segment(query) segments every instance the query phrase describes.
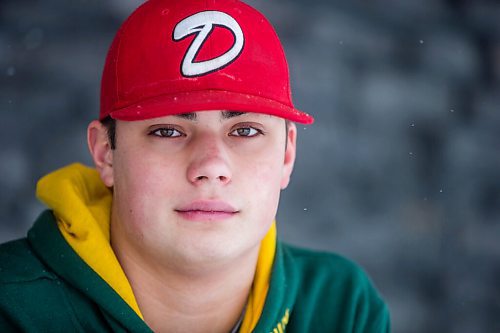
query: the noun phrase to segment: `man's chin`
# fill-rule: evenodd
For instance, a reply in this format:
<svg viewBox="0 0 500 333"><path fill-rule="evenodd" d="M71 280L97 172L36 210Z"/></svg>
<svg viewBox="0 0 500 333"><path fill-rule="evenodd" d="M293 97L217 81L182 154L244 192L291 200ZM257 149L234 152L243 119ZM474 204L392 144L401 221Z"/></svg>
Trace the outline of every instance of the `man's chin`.
<svg viewBox="0 0 500 333"><path fill-rule="evenodd" d="M248 254L254 249L259 247L260 241L255 244L246 244L240 240L239 242L237 237L233 236L228 239L217 237L196 237L184 242L175 249L171 249L174 253L174 259L179 269L187 269L192 272L216 269L220 269L228 265L233 265L243 257Z"/></svg>

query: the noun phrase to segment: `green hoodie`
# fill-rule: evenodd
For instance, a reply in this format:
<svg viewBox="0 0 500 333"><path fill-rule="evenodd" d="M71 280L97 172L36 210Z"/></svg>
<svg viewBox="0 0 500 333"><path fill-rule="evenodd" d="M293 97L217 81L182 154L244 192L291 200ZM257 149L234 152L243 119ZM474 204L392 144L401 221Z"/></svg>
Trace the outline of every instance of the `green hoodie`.
<svg viewBox="0 0 500 333"><path fill-rule="evenodd" d="M20 331L33 332L64 332L73 331L90 332L152 332L143 320L130 286L109 245L109 209L111 194L100 181L95 170L78 165L72 165L45 177L38 183L37 194L52 210L43 212L28 233L27 238L0 245L0 332ZM255 279L240 332L389 332L389 316L387 308L366 276L358 266L336 255L298 249L276 240L274 224L261 244Z"/></svg>

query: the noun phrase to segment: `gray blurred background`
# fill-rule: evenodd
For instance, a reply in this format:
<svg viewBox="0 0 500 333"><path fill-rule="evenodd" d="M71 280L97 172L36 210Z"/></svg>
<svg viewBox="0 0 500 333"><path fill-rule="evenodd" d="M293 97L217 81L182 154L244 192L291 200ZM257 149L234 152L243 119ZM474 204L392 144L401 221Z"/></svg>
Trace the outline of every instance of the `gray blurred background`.
<svg viewBox="0 0 500 333"><path fill-rule="evenodd" d="M281 238L301 246L337 252L358 262L366 269L389 304L394 332L500 332L500 46L500 4L496 1L450 0L314 0L247 1L263 11L275 26L284 44L290 64L295 105L317 117L314 126L299 127L298 159L292 184L283 194L278 218ZM91 164L86 145L86 124L97 116L100 75L106 51L118 26L141 1L135 0L22 0L0 0L0 242L23 236L43 207L33 196L37 179L46 173L75 161Z"/></svg>

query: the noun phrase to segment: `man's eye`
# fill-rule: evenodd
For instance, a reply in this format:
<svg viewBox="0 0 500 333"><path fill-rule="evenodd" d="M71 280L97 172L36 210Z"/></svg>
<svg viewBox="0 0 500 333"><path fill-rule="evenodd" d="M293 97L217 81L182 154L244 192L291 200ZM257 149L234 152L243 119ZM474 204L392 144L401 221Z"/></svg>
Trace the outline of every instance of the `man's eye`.
<svg viewBox="0 0 500 333"><path fill-rule="evenodd" d="M183 136L183 134L177 130L172 128L160 128L151 132L150 134L161 137L166 137L170 138Z"/></svg>
<svg viewBox="0 0 500 333"><path fill-rule="evenodd" d="M261 131L251 127L242 127L234 130L230 133L231 136L246 137L253 137L258 135L261 134Z"/></svg>

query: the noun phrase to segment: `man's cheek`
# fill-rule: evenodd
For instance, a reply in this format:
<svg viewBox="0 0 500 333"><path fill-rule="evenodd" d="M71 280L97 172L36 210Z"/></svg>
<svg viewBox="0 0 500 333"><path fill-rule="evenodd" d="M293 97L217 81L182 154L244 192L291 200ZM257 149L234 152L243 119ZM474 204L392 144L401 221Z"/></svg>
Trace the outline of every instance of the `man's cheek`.
<svg viewBox="0 0 500 333"><path fill-rule="evenodd" d="M282 173L281 170L282 169L280 164L276 163L276 158L271 160L263 160L255 165L250 173L254 176L251 177L256 180L256 186L260 186L271 187L275 184L279 184L279 180Z"/></svg>

